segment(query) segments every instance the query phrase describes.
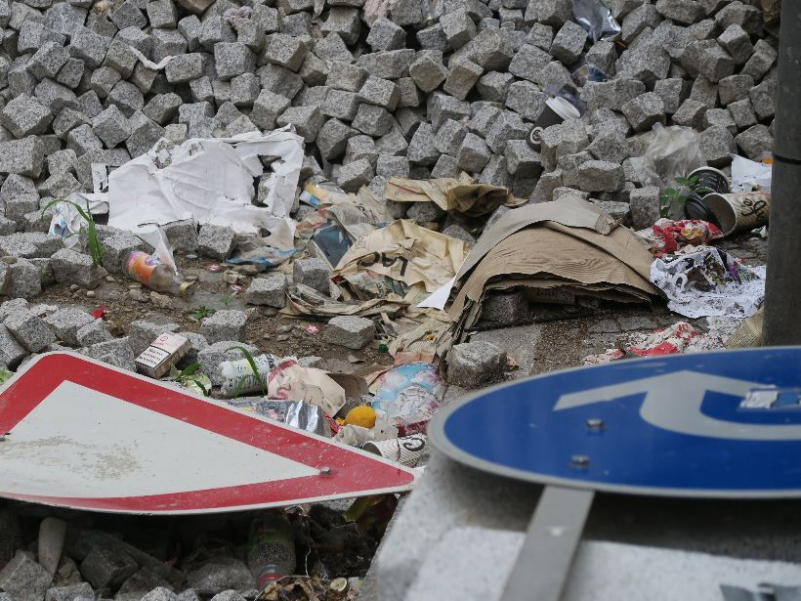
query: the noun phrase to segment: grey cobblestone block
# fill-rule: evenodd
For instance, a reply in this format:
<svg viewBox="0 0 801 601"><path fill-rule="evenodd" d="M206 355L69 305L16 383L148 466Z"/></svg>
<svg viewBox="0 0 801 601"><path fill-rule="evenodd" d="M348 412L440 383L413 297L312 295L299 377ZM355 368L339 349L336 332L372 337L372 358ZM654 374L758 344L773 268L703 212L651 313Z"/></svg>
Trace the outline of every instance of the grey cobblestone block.
<svg viewBox="0 0 801 601"><path fill-rule="evenodd" d="M118 144L128 139L131 133L131 127L126 116L114 105L112 105L95 117L92 122L93 131L103 142L107 148L112 148Z"/></svg>
<svg viewBox="0 0 801 601"><path fill-rule="evenodd" d="M582 190L590 192L599 192L603 191L614 192L622 190L625 182L623 168L618 164L605 161L592 160L584 163L578 168L578 179L579 186Z"/></svg>
<svg viewBox="0 0 801 601"><path fill-rule="evenodd" d="M322 127L317 137L317 145L322 155L325 159L330 161L339 158L345 151L347 144L349 138L358 135L358 132L337 119L329 119Z"/></svg>
<svg viewBox="0 0 801 601"><path fill-rule="evenodd" d="M372 164L377 163L378 151L375 142L371 137L364 135L358 135L348 139L347 142L345 155L343 160L343 164L364 159L368 160Z"/></svg>
<svg viewBox="0 0 801 601"><path fill-rule="evenodd" d="M756 161L761 161L766 153L770 153L773 145L773 137L767 127L758 123L736 136L735 140L737 145L745 154L750 159Z"/></svg>
<svg viewBox="0 0 801 601"><path fill-rule="evenodd" d="M732 135L736 135L737 131L737 125L730 111L726 109L711 109L706 111L703 124L704 128L715 126L725 127Z"/></svg>
<svg viewBox="0 0 801 601"><path fill-rule="evenodd" d="M72 57L82 60L89 68L94 69L100 67L108 49L111 40L106 37L85 29L72 38L69 46L69 50Z"/></svg>
<svg viewBox="0 0 801 601"><path fill-rule="evenodd" d="M371 75L387 79L395 80L408 75L409 66L415 57L415 51L410 49L400 49L402 50L387 51L363 55L358 59L357 64L364 69Z"/></svg>
<svg viewBox="0 0 801 601"><path fill-rule="evenodd" d="M44 163L44 147L42 142L37 136L29 136L21 140L0 142L0 172L11 174L18 174L30 177L39 177Z"/></svg>
<svg viewBox="0 0 801 601"><path fill-rule="evenodd" d="M467 132L464 124L448 118L442 125L437 132L434 141L434 145L439 152L453 156L456 156Z"/></svg>
<svg viewBox="0 0 801 601"><path fill-rule="evenodd" d="M23 138L33 135L45 133L53 118L53 113L37 99L27 95L20 95L8 102L0 113L0 123L9 130L17 138Z"/></svg>
<svg viewBox="0 0 801 601"><path fill-rule="evenodd" d="M388 134L393 125L393 119L389 112L385 109L380 107L363 103L359 107L351 125L363 133L377 138Z"/></svg>
<svg viewBox="0 0 801 601"><path fill-rule="evenodd" d="M9 266L8 271L8 296L12 298L20 298L31 299L39 295L42 292L43 276L39 268L31 262L25 259L18 259L15 263Z"/></svg>
<svg viewBox="0 0 801 601"><path fill-rule="evenodd" d="M265 89L263 89L254 103L250 117L253 122L260 127L266 130L275 128L277 119L283 112L289 108L290 100L284 97Z"/></svg>
<svg viewBox="0 0 801 601"><path fill-rule="evenodd" d="M373 163L366 159L361 159L343 164L337 173L336 181L338 186L347 192L357 192L360 188L369 184L375 175Z"/></svg>
<svg viewBox="0 0 801 601"><path fill-rule="evenodd" d="M724 167L731 162L731 155L736 153L736 148L735 139L726 127L713 126L708 128L701 133L701 137L700 148L705 160L708 165L719 168Z"/></svg>
<svg viewBox="0 0 801 601"><path fill-rule="evenodd" d="M329 281L331 273L325 262L319 259L313 258L296 260L293 265L293 281L295 285L303 285L308 286L326 295L330 294L330 288Z"/></svg>
<svg viewBox="0 0 801 601"><path fill-rule="evenodd" d="M297 133L305 139L306 143L313 143L324 123L325 118L317 107L311 106L301 106L299 107L290 107L283 112L278 118L276 122L279 127L291 124L295 126Z"/></svg>
<svg viewBox="0 0 801 601"><path fill-rule="evenodd" d="M93 289L97 287L105 276L107 272L101 267L95 267L90 256L79 253L73 250L64 248L52 255L51 260L54 276L59 283L76 284L82 288Z"/></svg>
<svg viewBox="0 0 801 601"><path fill-rule="evenodd" d="M291 36L283 34L273 34L260 60L271 63L276 64L296 72L300 69L306 56L307 48L305 44L300 40Z"/></svg>
<svg viewBox="0 0 801 601"><path fill-rule="evenodd" d="M511 140L507 143L505 152L507 169L512 176L532 178L539 177L542 171L541 160L539 153L530 147L527 141L523 140Z"/></svg>
<svg viewBox="0 0 801 601"><path fill-rule="evenodd" d="M382 18L373 22L366 40L367 44L375 51L395 50L404 48L406 43L406 32L401 26L386 18ZM420 34L418 32L418 40Z"/></svg>
<svg viewBox="0 0 801 601"><path fill-rule="evenodd" d="M334 89L341 90L348 92L358 92L364 84L370 74L364 69L351 63L342 61L335 61L330 64L326 85Z"/></svg>
<svg viewBox="0 0 801 601"><path fill-rule="evenodd" d="M337 33L347 45L351 45L355 44L359 37L361 30L361 23L358 10L353 8L343 7L334 7L329 10L328 17L321 27L322 34Z"/></svg>
<svg viewBox="0 0 801 601"><path fill-rule="evenodd" d="M350 316L338 316L331 319L324 329L323 334L324 339L329 343L355 350L362 349L371 343L375 337L376 331L375 326L372 320L360 317Z"/></svg>
<svg viewBox="0 0 801 601"><path fill-rule="evenodd" d="M210 344L228 340L233 340L240 341L244 338L247 315L244 311L232 310L223 310L215 312L215 314L203 320L200 329L200 334L203 335Z"/></svg>
<svg viewBox="0 0 801 601"><path fill-rule="evenodd" d="M389 111L394 111L400 99L400 93L395 83L389 80L371 76L365 82L359 91L359 95L363 102L383 108Z"/></svg>
<svg viewBox="0 0 801 601"><path fill-rule="evenodd" d="M407 150L407 155L412 165L435 165L439 157L439 154L434 143L434 131L432 125L427 123L422 123L417 129L412 137Z"/></svg>
<svg viewBox="0 0 801 601"><path fill-rule="evenodd" d="M406 178L409 176L410 168L409 162L407 158L403 156L397 156L379 155L376 166L376 175L387 178L397 177Z"/></svg>
<svg viewBox="0 0 801 601"><path fill-rule="evenodd" d="M450 70L444 83L443 88L446 92L459 100L465 100L469 93L473 88L483 73L483 68L479 65L471 61L465 59L450 63Z"/></svg>
<svg viewBox="0 0 801 601"><path fill-rule="evenodd" d="M561 28L553 40L550 50L550 54L566 65L571 65L577 61L580 57L587 39L587 32L579 25L572 21L567 21Z"/></svg>
<svg viewBox="0 0 801 601"><path fill-rule="evenodd" d="M470 173L478 173L485 167L489 160L491 155L490 150L485 141L474 134L468 133L463 140L456 157L459 168Z"/></svg>
<svg viewBox="0 0 801 601"><path fill-rule="evenodd" d="M136 372L135 356L137 356L132 348L128 337L112 339L107 342L101 342L85 348L82 352L91 358L109 365L133 372Z"/></svg>
<svg viewBox="0 0 801 601"><path fill-rule="evenodd" d="M227 81L238 75L255 70L256 57L250 49L244 44L237 42L233 42L227 43L221 42L214 45L214 56L217 75L221 81Z"/></svg>
<svg viewBox="0 0 801 601"><path fill-rule="evenodd" d="M24 348L30 352L38 352L54 342L56 337L44 321L28 310L20 310L9 314L5 319L3 324L14 337ZM0 571L0 576L4 573Z"/></svg>
<svg viewBox="0 0 801 601"><path fill-rule="evenodd" d="M77 333L79 329L95 321L95 319L85 311L75 308L64 308L56 311L52 314L44 318L44 322L49 326L58 339L70 345L75 346L79 344Z"/></svg>
<svg viewBox="0 0 801 601"><path fill-rule="evenodd" d="M775 109L776 90L778 83L776 78L766 77L761 84L755 86L749 91L748 96L756 114L759 119L765 121L773 118Z"/></svg>
<svg viewBox="0 0 801 601"><path fill-rule="evenodd" d="M75 331L75 336L78 346L85 347L110 341L113 339L108 327L102 319L93 319Z"/></svg>
<svg viewBox="0 0 801 601"><path fill-rule="evenodd" d="M283 308L286 302L286 293L287 285L285 276L282 274L271 275L273 276L255 278L251 283L246 292L246 299L249 304L268 306L278 308Z"/></svg>
<svg viewBox="0 0 801 601"><path fill-rule="evenodd" d="M449 75L448 70L443 64L443 59L441 51L431 50L419 52L414 60L409 67L409 74L415 83L423 92L427 93L436 89Z"/></svg>
<svg viewBox="0 0 801 601"><path fill-rule="evenodd" d="M494 344L484 341L473 342L454 345L447 356L447 379L450 384L468 388L476 388L485 384L501 378L506 364L506 353Z"/></svg>
<svg viewBox="0 0 801 601"><path fill-rule="evenodd" d="M664 125L666 121L665 107L661 97L655 93L651 92L637 97L622 105L621 110L633 128L637 132L649 130L655 123L660 123Z"/></svg>
<svg viewBox="0 0 801 601"><path fill-rule="evenodd" d="M462 8L448 13L440 17L440 24L450 47L455 50L457 50L466 44L476 36L477 32L475 24L468 15L466 10Z"/></svg>
<svg viewBox="0 0 801 601"><path fill-rule="evenodd" d="M214 259L223 260L229 256L235 245L235 232L230 228L211 224L201 225L198 237L197 245L197 249L200 254Z"/></svg>

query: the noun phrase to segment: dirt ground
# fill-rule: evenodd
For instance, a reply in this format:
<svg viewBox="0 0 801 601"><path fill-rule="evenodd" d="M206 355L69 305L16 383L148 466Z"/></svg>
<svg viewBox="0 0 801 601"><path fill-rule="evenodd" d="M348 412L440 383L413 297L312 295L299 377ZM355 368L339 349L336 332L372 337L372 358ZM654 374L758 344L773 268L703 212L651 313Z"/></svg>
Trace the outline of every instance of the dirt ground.
<svg viewBox="0 0 801 601"><path fill-rule="evenodd" d="M189 279L197 279L196 291L191 298L185 299L153 293L120 273L110 276L89 297L84 289L72 290L69 284L56 284L48 286L35 302L63 305L78 305L92 312L100 306L105 307L105 319L115 335L127 334L131 322L142 319L166 319L181 326L181 331L198 332L203 319L218 310L244 310L249 312L244 342L254 345L264 352L283 357L290 356L302 357L315 356L322 357L328 370L365 375L392 364L392 358L379 350L380 339L357 352L325 342L322 331L326 322L293 318L268 307L256 307L245 303L244 292L252 279L252 275L246 275L247 268L229 268L204 258L190 258L176 253L176 261L182 274ZM229 280L238 273L237 283L233 286L225 280L226 273Z"/></svg>

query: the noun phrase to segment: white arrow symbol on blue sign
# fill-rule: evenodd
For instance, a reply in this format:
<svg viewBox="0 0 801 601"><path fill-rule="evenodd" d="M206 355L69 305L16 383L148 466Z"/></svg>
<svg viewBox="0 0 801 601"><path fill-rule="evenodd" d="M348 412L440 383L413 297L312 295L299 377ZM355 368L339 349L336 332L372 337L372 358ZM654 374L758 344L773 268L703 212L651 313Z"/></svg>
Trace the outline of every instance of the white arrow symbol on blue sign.
<svg viewBox="0 0 801 601"><path fill-rule="evenodd" d="M754 388L764 388L764 384L688 371L679 371L672 373L574 393L562 395L553 409L558 411L601 402L607 402L623 397L638 394L646 394L640 410L642 419L655 427L684 434L722 439L757 440L801 440L801 425L777 425L749 424L720 420L703 414L701 407L707 392L718 392L743 398Z"/></svg>

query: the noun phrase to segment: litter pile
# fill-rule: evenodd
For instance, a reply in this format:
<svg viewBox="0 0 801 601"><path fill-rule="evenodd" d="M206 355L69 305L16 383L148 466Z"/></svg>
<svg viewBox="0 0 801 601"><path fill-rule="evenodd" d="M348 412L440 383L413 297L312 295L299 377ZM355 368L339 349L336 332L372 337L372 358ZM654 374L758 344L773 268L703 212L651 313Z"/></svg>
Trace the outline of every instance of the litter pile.
<svg viewBox="0 0 801 601"><path fill-rule="evenodd" d="M502 379L516 364L499 345L471 339L472 331L594 313L615 306L669 301L669 309L687 317L750 318L763 300L764 271L713 245L767 225L770 207L770 167L778 39L775 7L730 0L275 0L0 0L0 205L0 364L13 371L41 352L68 350L139 373L412 467L426 462L426 424L444 401L447 383L470 389ZM224 537L204 528L190 541L183 526L152 539L148 554L114 541L79 545L91 527L70 523L65 556L51 569L32 555L36 521L0 510L0 587L17 599L42 599L50 585L76 588L47 594L49 599L93 597L168 599L187 584L206 597L232 587L252 599L253 577L243 561L247 527L229 526ZM321 505L289 512L299 559L306 556L297 594L320 595L334 577L363 575L364 565L352 557L369 558L396 503L391 494L360 508L352 520ZM646 340L634 340L594 361L715 347L723 340L682 322ZM325 359L290 344L297 339L329 350ZM348 581L325 598L345 599ZM321 557L336 554L337 570Z"/></svg>

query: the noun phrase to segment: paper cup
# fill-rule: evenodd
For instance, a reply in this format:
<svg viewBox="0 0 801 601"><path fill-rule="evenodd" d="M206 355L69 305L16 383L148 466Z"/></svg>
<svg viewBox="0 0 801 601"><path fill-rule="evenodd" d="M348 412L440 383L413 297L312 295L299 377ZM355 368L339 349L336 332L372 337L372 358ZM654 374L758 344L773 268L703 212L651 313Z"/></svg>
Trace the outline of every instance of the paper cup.
<svg viewBox="0 0 801 601"><path fill-rule="evenodd" d="M730 190L728 179L722 171L711 167L701 167L689 173L688 178L697 178L699 187L706 188L711 193L727 194Z"/></svg>
<svg viewBox="0 0 801 601"><path fill-rule="evenodd" d="M546 102L543 111L537 119L529 137L529 143L537 149L540 145L540 137L543 130L550 126L562 123L565 119L579 119L581 116L579 110L567 100L558 96L549 98Z"/></svg>
<svg viewBox="0 0 801 601"><path fill-rule="evenodd" d="M701 197L697 193L693 193L688 198L684 206L685 215L687 219L704 221L711 223L720 228L720 224L718 221L717 217L703 201Z"/></svg>
<svg viewBox="0 0 801 601"><path fill-rule="evenodd" d="M367 451L409 467L414 467L423 455L427 442L427 437L420 434L389 440L365 443L362 448Z"/></svg>
<svg viewBox="0 0 801 601"><path fill-rule="evenodd" d="M716 193L705 195L701 201L715 214L721 230L724 235L730 235L734 233L753 229L768 224L770 209L770 195L761 191L730 194L720 194Z"/></svg>

